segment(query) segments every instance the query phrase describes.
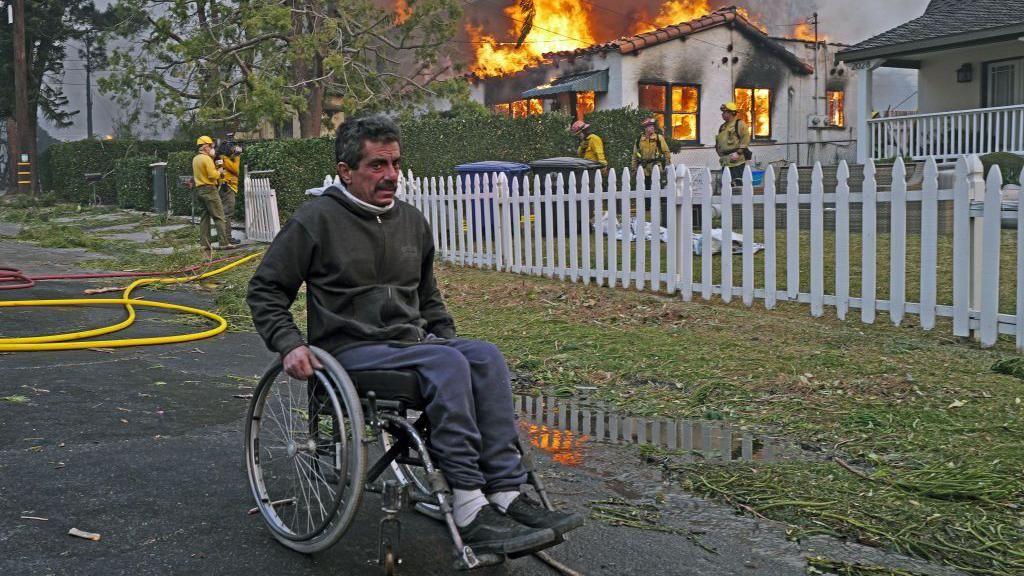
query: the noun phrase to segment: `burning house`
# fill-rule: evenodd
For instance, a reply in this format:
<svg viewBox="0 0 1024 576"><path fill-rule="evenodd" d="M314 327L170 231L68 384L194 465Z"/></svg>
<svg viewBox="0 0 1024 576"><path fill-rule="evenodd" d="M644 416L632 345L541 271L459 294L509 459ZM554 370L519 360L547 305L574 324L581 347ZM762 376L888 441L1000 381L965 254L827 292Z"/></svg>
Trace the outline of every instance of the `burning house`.
<svg viewBox="0 0 1024 576"><path fill-rule="evenodd" d="M472 98L498 112L516 116L559 111L577 119L592 111L628 107L649 111L667 135L684 146L673 161L694 164L718 164L712 147L721 121L719 108L723 102L736 101L754 134L755 163L763 165L774 161L831 162L855 156L855 110L846 103L855 101L854 73L842 64L834 64L835 53L846 46L806 37L808 31L797 32L801 38L770 37L742 8L726 7L683 22L665 25L606 42L530 55L505 47L484 45L478 52L471 83ZM544 30L549 33L558 29L547 23ZM569 8L580 4L559 0ZM577 30L573 36L585 36Z"/></svg>

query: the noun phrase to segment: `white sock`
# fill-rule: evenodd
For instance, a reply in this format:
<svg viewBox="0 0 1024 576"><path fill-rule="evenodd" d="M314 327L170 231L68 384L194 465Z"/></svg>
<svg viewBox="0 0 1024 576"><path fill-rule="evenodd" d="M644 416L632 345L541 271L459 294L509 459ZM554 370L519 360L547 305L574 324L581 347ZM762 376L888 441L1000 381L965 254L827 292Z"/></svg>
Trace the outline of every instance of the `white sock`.
<svg viewBox="0 0 1024 576"><path fill-rule="evenodd" d="M511 503L521 494L518 490L497 492L489 495L488 499L491 503L496 505L502 512L506 512Z"/></svg>
<svg viewBox="0 0 1024 576"><path fill-rule="evenodd" d="M469 490L453 489L453 514L456 525L461 528L472 522L483 507L488 505L488 501L480 489Z"/></svg>

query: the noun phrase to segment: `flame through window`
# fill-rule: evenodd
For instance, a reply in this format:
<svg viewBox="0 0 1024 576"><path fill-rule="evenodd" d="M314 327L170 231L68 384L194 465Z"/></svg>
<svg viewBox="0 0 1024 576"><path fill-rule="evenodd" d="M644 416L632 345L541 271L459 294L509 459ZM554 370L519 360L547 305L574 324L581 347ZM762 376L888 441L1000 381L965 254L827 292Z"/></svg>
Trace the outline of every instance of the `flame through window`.
<svg viewBox="0 0 1024 576"><path fill-rule="evenodd" d="M734 93L740 119L752 128L752 136L759 138L767 138L771 136L771 90L764 88L736 88Z"/></svg>
<svg viewBox="0 0 1024 576"><path fill-rule="evenodd" d="M698 140L700 93L700 87L691 85L653 84L639 84L639 102L640 108L651 112L661 130L675 140L688 141L694 141ZM671 131L666 130L666 118L668 118L671 126Z"/></svg>
<svg viewBox="0 0 1024 576"><path fill-rule="evenodd" d="M524 99L502 104L498 104L494 106L494 111L500 114L514 118L523 118L528 116L544 114L543 103L538 99Z"/></svg>
<svg viewBox="0 0 1024 576"><path fill-rule="evenodd" d="M840 127L845 127L845 93L841 91L827 91L827 96L828 114L831 126Z"/></svg>
<svg viewBox="0 0 1024 576"><path fill-rule="evenodd" d="M586 115L595 111L595 91L588 91L575 93L576 101L576 119L583 120Z"/></svg>

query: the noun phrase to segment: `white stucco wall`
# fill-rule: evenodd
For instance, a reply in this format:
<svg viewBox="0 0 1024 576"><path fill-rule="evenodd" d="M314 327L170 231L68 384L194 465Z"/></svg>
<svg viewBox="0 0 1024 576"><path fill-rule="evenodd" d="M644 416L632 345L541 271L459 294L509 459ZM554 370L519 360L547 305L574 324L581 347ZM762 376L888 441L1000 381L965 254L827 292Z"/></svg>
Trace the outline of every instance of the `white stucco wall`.
<svg viewBox="0 0 1024 576"><path fill-rule="evenodd" d="M921 60L921 67L919 71L919 90L918 99L920 112L925 113L980 108L986 104L982 101L982 87L984 80L984 62L1000 60L1024 56L1024 42L1015 41L978 47L929 53L913 58ZM957 83L956 71L965 63L971 63L973 67L973 80L968 83Z"/></svg>

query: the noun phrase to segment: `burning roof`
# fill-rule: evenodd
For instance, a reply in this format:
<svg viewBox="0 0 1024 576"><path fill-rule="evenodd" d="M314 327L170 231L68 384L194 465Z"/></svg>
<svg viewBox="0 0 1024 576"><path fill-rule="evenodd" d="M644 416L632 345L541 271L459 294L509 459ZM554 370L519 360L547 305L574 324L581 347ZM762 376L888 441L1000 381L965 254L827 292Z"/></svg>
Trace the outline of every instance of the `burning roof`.
<svg viewBox="0 0 1024 576"><path fill-rule="evenodd" d="M590 55L614 52L628 54L719 26L729 26L738 30L754 42L775 54L795 71L801 73L813 74L813 67L770 38L762 27L750 18L746 10L732 6L709 12L705 12L694 18L655 28L606 42L579 42L564 48L564 43L573 44L565 38L569 33L561 36L562 42L550 41L558 49L545 51L539 46L524 43L518 50L514 45L493 43L493 38L482 34L478 29L469 28L472 34L474 29L482 43L477 49L477 61L473 68L473 76L479 78L510 75L532 66L560 59L573 59ZM664 5L657 20L684 13L699 13L707 8L707 0L672 0ZM528 42L536 33L538 38L547 38L538 18L542 14L538 8L534 16L532 29L527 36ZM590 39L589 17L584 13L571 19L587 33L580 35ZM505 11L522 15L520 2ZM578 7L576 0L553 0L558 2ZM549 41L541 40L541 46ZM521 26L516 32L521 33Z"/></svg>

